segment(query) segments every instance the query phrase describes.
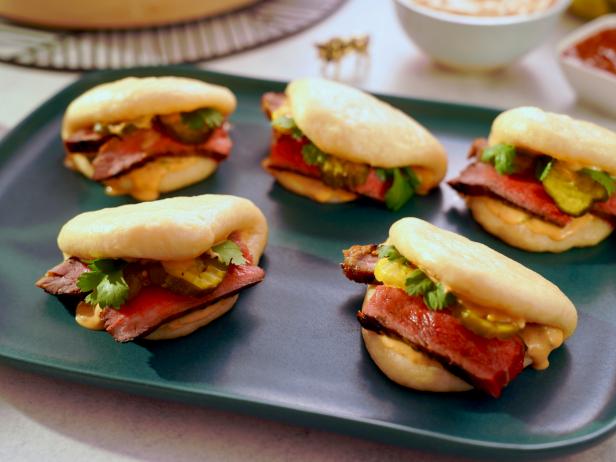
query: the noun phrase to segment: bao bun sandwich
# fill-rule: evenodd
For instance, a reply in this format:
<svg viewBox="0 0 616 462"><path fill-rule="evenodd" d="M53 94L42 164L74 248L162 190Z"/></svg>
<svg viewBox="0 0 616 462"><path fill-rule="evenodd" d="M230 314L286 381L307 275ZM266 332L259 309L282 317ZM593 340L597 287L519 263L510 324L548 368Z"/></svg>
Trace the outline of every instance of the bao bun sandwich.
<svg viewBox="0 0 616 462"><path fill-rule="evenodd" d="M488 140L476 140L469 155L474 161L459 176L448 183L464 197L476 221L486 230L513 246L530 251L562 252L573 247L593 246L612 233L616 220L616 133L588 122L573 119L565 115L550 113L531 107L523 107L504 112L495 119Z"/></svg>
<svg viewBox="0 0 616 462"><path fill-rule="evenodd" d="M483 245L415 218L404 218L391 225L388 241L380 245L356 245L344 251L343 270L348 279L369 285L362 308L357 314L366 348L378 367L392 380L404 386L419 390L444 392L465 391L474 387L494 397L528 365L540 370L549 367L548 355L575 331L578 313L570 300L553 284L524 266Z"/></svg>
<svg viewBox="0 0 616 462"><path fill-rule="evenodd" d="M69 105L63 118L62 137L66 152L65 165L93 180L104 183L108 195L131 195L138 200L155 200L162 193L172 191L205 179L215 171L219 163L229 155L232 145L228 132L227 118L236 108L236 98L228 88L193 79L167 76L139 78L131 77L94 87L77 98Z"/></svg>
<svg viewBox="0 0 616 462"><path fill-rule="evenodd" d="M65 257L64 261L47 272L35 285L53 295L70 296L79 301L76 310L76 320L81 326L95 330L105 330L121 343L143 337L150 339L168 339L186 335L207 324L231 309L238 297L238 292L263 280L264 272L257 264L266 244L268 229L266 221L260 210L250 200L228 195L203 195L192 197L181 197L121 206L83 213L68 221L58 235L58 245Z"/></svg>
<svg viewBox="0 0 616 462"><path fill-rule="evenodd" d="M447 168L447 157L443 146L421 125L401 111L359 90L339 83L317 78L306 78L291 82L284 93L266 93L262 99L262 107L273 127L273 138L270 156L264 160L263 166L283 186L291 191L323 203L349 202L363 196L385 203L391 210L399 210L415 193L426 194L443 179Z"/></svg>

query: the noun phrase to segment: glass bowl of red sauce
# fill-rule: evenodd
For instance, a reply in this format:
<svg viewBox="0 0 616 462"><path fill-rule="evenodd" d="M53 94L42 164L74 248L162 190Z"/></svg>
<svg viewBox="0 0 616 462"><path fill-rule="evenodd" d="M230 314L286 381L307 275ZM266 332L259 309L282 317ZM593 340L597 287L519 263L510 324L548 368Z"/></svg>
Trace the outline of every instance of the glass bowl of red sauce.
<svg viewBox="0 0 616 462"><path fill-rule="evenodd" d="M558 46L559 61L562 69L570 84L576 91L579 99L609 115L616 117L616 14L611 14L599 18L581 27L565 38Z"/></svg>

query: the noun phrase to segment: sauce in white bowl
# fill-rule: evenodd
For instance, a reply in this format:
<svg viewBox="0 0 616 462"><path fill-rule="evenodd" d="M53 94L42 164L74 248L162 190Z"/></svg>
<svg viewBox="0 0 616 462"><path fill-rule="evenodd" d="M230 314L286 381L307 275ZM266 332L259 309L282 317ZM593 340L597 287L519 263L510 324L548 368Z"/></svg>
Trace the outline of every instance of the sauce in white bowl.
<svg viewBox="0 0 616 462"><path fill-rule="evenodd" d="M453 14L486 17L494 17L532 14L546 10L555 4L555 0L411 0L417 4L429 8Z"/></svg>
<svg viewBox="0 0 616 462"><path fill-rule="evenodd" d="M486 0L447 0L411 0L394 0L399 21L409 38L435 61L448 67L466 71L489 71L506 66L543 42L549 35L560 15L570 5L570 0L534 0L532 8L529 0L517 0L501 11L515 11L511 9L517 4L517 14L492 16L484 14L476 15L454 13L451 11L465 7L469 12L474 3L482 3L484 9L475 11L486 13L494 10ZM445 4L449 10L438 9ZM496 3L503 3L515 0L504 0ZM429 2L430 6L420 4Z"/></svg>

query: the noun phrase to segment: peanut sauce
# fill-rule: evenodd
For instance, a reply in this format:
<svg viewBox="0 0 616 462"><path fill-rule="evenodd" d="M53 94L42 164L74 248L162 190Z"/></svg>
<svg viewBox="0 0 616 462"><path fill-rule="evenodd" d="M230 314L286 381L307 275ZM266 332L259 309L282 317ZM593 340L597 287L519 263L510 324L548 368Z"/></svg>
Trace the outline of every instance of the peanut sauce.
<svg viewBox="0 0 616 462"><path fill-rule="evenodd" d="M586 65L609 72L616 75L616 27L609 29L605 29L566 49L563 54L564 56L577 58Z"/></svg>

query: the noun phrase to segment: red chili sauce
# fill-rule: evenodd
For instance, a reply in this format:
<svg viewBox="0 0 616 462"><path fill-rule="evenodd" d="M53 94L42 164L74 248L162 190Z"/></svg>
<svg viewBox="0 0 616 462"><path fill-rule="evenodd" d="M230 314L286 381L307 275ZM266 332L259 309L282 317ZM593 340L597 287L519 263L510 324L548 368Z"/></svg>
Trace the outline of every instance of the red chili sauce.
<svg viewBox="0 0 616 462"><path fill-rule="evenodd" d="M612 28L603 30L570 47L563 52L564 56L574 57L586 64L593 67L604 70L616 75L616 28Z"/></svg>

